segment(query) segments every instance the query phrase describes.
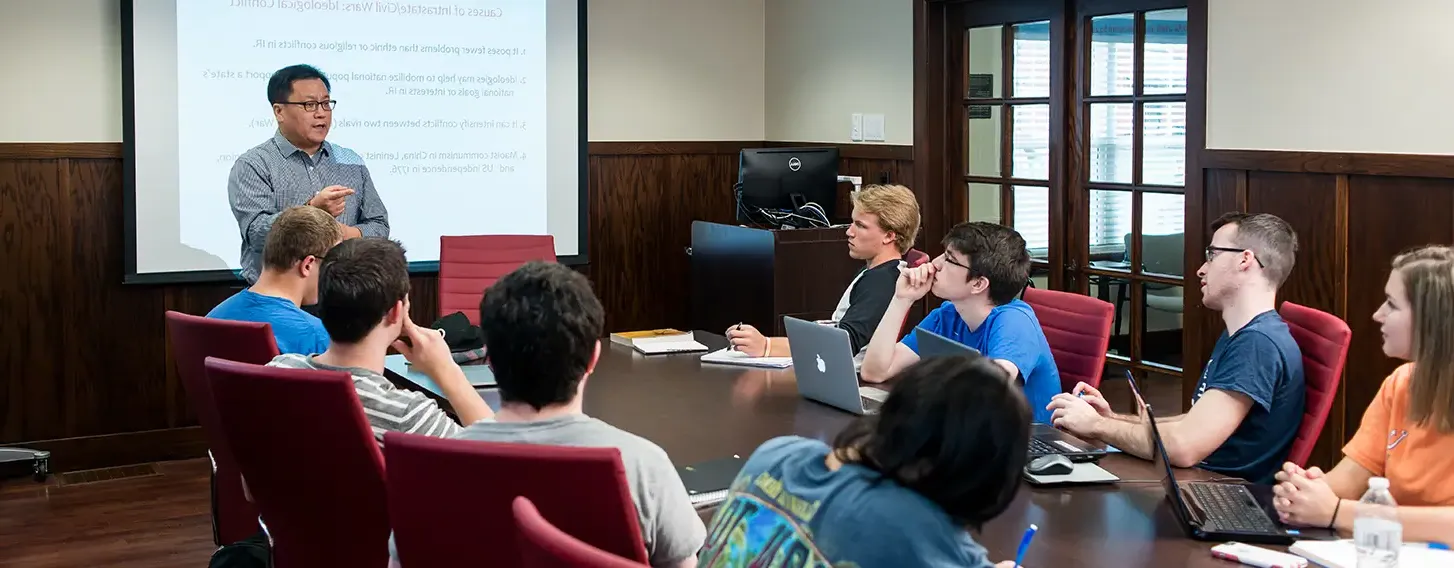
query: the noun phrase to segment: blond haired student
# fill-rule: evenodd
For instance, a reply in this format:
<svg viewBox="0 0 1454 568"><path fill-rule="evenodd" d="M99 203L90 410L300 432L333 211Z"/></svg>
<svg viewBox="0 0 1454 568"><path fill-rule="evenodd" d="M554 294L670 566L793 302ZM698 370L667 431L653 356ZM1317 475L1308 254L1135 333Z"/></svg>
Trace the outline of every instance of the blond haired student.
<svg viewBox="0 0 1454 568"><path fill-rule="evenodd" d="M832 324L848 332L852 352L858 353L868 344L892 298L899 273L898 267L916 240L921 224L920 209L913 191L902 185L872 185L852 194L852 223L846 228L847 248L850 257L865 263L843 294L831 317ZM731 327L723 333L734 348L752 356L790 356L790 346L786 337L768 337L752 325L740 324Z"/></svg>
<svg viewBox="0 0 1454 568"><path fill-rule="evenodd" d="M1275 505L1284 522L1306 526L1334 527L1345 533L1351 532L1360 499L1372 476L1388 478L1391 492L1398 505L1404 540L1454 543L1454 328L1449 322L1454 319L1454 248L1430 245L1397 256L1385 287L1386 300L1372 317L1380 326L1384 354L1407 362L1390 374L1365 412L1360 428L1343 450L1345 457L1326 474L1316 467L1305 470L1289 462L1277 476Z"/></svg>

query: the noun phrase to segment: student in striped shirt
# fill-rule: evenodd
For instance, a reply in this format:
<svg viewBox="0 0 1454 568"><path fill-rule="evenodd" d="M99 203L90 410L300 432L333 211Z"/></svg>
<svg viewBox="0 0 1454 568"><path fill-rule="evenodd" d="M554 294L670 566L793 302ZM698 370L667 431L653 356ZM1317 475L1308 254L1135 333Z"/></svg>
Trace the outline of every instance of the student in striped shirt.
<svg viewBox="0 0 1454 568"><path fill-rule="evenodd" d="M426 374L440 386L450 404L465 425L494 416L492 411L466 379L441 335L434 330L416 326L408 317L410 284L404 250L398 242L383 238L367 237L345 241L328 252L321 265L319 279L319 314L332 342L326 351L318 355L284 354L271 361L272 366L342 371L351 373L356 392L376 437L381 443L384 432L397 431L441 437L454 437L462 428L434 402L420 392L398 389L382 374L390 345L405 356L417 370Z"/></svg>

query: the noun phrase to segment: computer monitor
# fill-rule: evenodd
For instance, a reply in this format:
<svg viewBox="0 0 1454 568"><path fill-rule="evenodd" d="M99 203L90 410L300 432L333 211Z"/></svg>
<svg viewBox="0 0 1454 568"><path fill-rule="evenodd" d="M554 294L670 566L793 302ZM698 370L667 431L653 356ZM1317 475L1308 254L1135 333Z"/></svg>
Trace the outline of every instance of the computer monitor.
<svg viewBox="0 0 1454 568"><path fill-rule="evenodd" d="M744 148L740 153L739 166L740 199L737 216L740 222L764 222L764 216L758 214L759 210L798 213L798 209L807 203L817 204L824 215L832 222L837 196L837 170L839 162L839 150L835 147Z"/></svg>

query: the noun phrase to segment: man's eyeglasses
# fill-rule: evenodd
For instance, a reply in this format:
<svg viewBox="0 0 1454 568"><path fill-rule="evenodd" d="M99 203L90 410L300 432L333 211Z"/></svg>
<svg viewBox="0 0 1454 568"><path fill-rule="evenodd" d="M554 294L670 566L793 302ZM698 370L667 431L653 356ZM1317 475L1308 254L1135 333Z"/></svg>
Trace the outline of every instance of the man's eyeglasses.
<svg viewBox="0 0 1454 568"><path fill-rule="evenodd" d="M954 260L948 253L940 254L940 256L943 260L948 263L965 269L966 270L972 270L969 266Z"/></svg>
<svg viewBox="0 0 1454 568"><path fill-rule="evenodd" d="M315 112L321 106L324 110L331 111L337 105L337 100L328 100L324 101L306 101L300 102L286 101L276 104L294 105L301 106L305 112Z"/></svg>
<svg viewBox="0 0 1454 568"><path fill-rule="evenodd" d="M1205 250L1205 260L1210 263L1217 252L1232 252L1236 253L1247 252L1252 252L1254 260L1256 260L1259 267L1265 268L1265 266L1261 260L1257 258L1255 252L1248 249L1223 247L1211 246L1207 246Z"/></svg>

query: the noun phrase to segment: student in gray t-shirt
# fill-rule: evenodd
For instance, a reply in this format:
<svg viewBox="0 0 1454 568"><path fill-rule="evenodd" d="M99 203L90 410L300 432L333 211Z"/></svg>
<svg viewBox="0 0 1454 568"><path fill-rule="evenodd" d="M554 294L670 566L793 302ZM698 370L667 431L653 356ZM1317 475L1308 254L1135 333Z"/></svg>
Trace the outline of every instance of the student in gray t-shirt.
<svg viewBox="0 0 1454 568"><path fill-rule="evenodd" d="M603 309L585 277L561 264L532 262L503 277L487 290L481 305L480 319L489 361L498 384L502 404L495 416L469 424L457 437L473 440L550 445L619 448L650 562L655 567L693 567L706 535L705 526L690 503L688 493L666 452L652 442L583 414L581 396L600 354L604 323Z"/></svg>

